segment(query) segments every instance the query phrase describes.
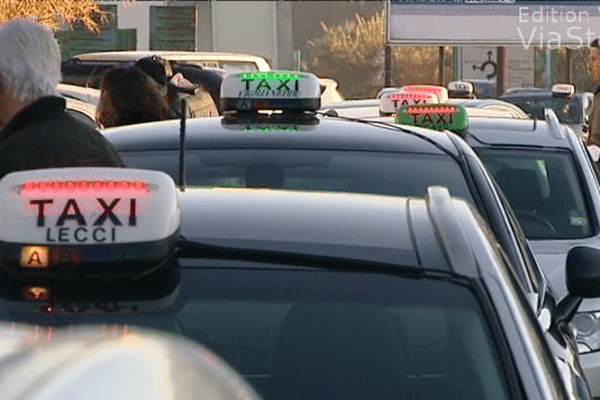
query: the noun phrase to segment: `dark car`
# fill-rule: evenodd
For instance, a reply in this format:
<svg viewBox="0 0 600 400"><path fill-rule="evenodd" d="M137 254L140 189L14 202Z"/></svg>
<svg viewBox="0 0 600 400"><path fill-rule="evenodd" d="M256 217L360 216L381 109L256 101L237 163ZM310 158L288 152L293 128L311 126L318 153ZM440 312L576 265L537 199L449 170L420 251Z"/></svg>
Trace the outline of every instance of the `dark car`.
<svg viewBox="0 0 600 400"><path fill-rule="evenodd" d="M101 335L134 337L138 326L182 334L203 344L228 362L267 400L298 399L372 399L552 399L585 398L585 385L577 393L564 386L559 369L513 269L507 266L502 249L475 210L466 201L452 198L446 188L429 187L422 198L256 189L188 189L178 193L165 174L131 169L71 168L11 173L0 182L1 208L0 321L33 324L48 341L58 326L76 331L88 324L102 324ZM572 299L596 294L600 275L584 262L600 253L574 251L568 266ZM112 234L94 236L99 228ZM20 360L2 359L5 366ZM12 388L20 382L1 381Z"/></svg>
<svg viewBox="0 0 600 400"><path fill-rule="evenodd" d="M320 108L309 99L237 99L222 91L221 98L228 102L224 117L185 121L183 125L176 120L103 130L104 134L118 150L127 166L159 170L169 174L184 188L200 187L261 188L381 194L391 196L422 196L429 186L446 186L452 195L466 199L481 213L502 246L506 256L550 340L556 341L556 357L571 365L566 369L570 385L581 385L582 374L576 358L577 351L572 332L568 329L558 328L562 319L554 292L540 268L510 207L487 170L470 146L458 136L449 132L443 133L416 127L400 127L390 124L315 115L313 110ZM280 112L252 112L254 106L264 108L285 108ZM267 75L240 75L232 79L254 79L258 82ZM303 82L310 83L310 74L299 74ZM247 93L233 88L228 93ZM245 108L237 112L231 109L236 106ZM239 80L242 90L246 83Z"/></svg>
<svg viewBox="0 0 600 400"><path fill-rule="evenodd" d="M555 112L560 122L569 125L579 137L586 137L589 118L592 109L593 93L587 92L576 92L574 85L559 84L555 84L551 90L529 89L517 89L507 92L498 98L514 104L541 121L545 118L544 109L551 109Z"/></svg>

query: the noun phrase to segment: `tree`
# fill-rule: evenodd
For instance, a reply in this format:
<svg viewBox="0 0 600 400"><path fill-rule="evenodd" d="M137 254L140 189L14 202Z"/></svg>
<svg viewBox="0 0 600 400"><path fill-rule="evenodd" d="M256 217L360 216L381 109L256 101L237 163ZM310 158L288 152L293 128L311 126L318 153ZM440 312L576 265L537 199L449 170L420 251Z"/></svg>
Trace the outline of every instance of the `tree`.
<svg viewBox="0 0 600 400"><path fill-rule="evenodd" d="M357 14L354 18L346 21L342 24L330 27L321 21L323 33L321 37L308 41L308 56L302 67L318 76L336 79L340 85L340 90L347 99L373 98L383 86L372 84L373 79L383 66L375 66L371 63L384 46L384 12L382 11L369 18L365 18ZM409 84L438 84L438 72L439 48L435 46L393 46L392 51L392 85L397 86ZM446 68L445 82L450 79L451 68ZM451 51L446 51L447 57L445 64L450 64Z"/></svg>
<svg viewBox="0 0 600 400"><path fill-rule="evenodd" d="M24 17L33 19L55 30L60 28L66 24L71 28L75 22L81 22L86 29L93 32L99 32L102 24L108 20L110 13L101 10L96 0L0 0L0 22L4 22L16 18Z"/></svg>

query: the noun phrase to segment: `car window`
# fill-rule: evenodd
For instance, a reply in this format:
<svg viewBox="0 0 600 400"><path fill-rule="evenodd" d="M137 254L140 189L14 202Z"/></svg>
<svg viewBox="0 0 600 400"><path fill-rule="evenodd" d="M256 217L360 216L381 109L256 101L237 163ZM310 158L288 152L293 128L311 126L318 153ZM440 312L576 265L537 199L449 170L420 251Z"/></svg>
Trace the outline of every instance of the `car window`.
<svg viewBox="0 0 600 400"><path fill-rule="evenodd" d="M587 204L582 190L582 186L571 155L568 151L504 150L497 150L478 148L477 152L493 175L512 206L527 237L531 239L581 238L592 235L592 227Z"/></svg>
<svg viewBox="0 0 600 400"><path fill-rule="evenodd" d="M169 308L143 312L115 312L98 315L79 313L27 313L11 307L7 301L0 300L0 315L4 321L35 323L44 334L52 326L72 325L75 331L80 324L104 323L107 335L118 334L136 325L176 332L192 338L213 350L233 366L268 400L295 399L327 400L341 398L350 400L407 398L424 399L509 399L507 382L494 336L502 334L492 330L477 298L469 287L448 280L414 279L386 274L304 270L252 268L230 265L219 267L213 262L201 261L198 269L184 268L177 300Z"/></svg>
<svg viewBox="0 0 600 400"><path fill-rule="evenodd" d="M267 149L193 150L187 149L186 154L186 184L191 186L210 187L266 187L298 190L341 191L424 197L428 186L439 185L448 187L451 195L463 198L474 203L461 168L447 155L413 154L409 157L400 153L374 153L365 151L273 150ZM138 168L163 170L178 181L178 153L174 151L121 151L121 156L127 166Z"/></svg>

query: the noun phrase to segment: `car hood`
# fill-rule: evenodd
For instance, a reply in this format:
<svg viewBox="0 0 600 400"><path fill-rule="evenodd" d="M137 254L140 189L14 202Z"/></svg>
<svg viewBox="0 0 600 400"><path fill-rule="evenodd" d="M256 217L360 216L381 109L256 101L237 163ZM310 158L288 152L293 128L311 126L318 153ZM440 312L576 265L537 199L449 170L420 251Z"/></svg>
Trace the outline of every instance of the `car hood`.
<svg viewBox="0 0 600 400"><path fill-rule="evenodd" d="M569 251L576 246L587 246L600 248L600 238L596 236L591 238L576 239L570 240L529 240L533 252L540 266L544 271L551 284L556 291L559 299L562 298L568 294L566 286L566 258ZM595 311L600 310L600 297L593 299L585 299L579 308L579 311Z"/></svg>

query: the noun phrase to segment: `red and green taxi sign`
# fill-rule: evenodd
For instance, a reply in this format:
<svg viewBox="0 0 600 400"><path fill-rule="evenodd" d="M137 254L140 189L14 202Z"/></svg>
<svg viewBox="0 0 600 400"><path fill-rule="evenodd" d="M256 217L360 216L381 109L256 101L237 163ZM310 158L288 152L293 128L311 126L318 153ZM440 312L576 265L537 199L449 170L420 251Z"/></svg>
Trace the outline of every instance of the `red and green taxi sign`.
<svg viewBox="0 0 600 400"><path fill-rule="evenodd" d="M400 107L396 114L395 123L403 125L409 125L422 127L437 130L449 130L454 132L458 132L462 131L468 127L468 120L465 108L459 105L443 104L417 104Z"/></svg>
<svg viewBox="0 0 600 400"><path fill-rule="evenodd" d="M437 102L443 103L447 102L449 97L448 94L448 90L446 87L434 85L405 85L400 88L400 92L411 92L430 93L434 94L437 98Z"/></svg>
<svg viewBox="0 0 600 400"><path fill-rule="evenodd" d="M383 94L380 99L380 112L384 114L393 114L399 107L412 104L435 103L439 102L437 97L434 93L428 92L406 92L396 91Z"/></svg>

